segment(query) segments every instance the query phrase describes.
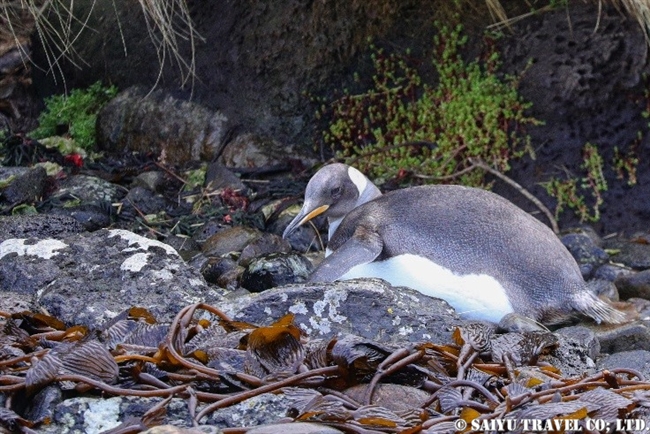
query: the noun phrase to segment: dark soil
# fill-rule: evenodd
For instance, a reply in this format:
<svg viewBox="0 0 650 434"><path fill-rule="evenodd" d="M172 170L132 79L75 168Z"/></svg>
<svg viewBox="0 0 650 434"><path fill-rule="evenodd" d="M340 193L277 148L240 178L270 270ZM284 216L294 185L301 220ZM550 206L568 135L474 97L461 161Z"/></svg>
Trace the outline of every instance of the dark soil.
<svg viewBox="0 0 650 434"><path fill-rule="evenodd" d="M505 72L521 75L520 92L524 98L533 102L532 114L546 124L529 130L537 156L534 161L528 158L515 165L510 175L550 207L555 205L539 184L554 176L564 178L568 175L584 178L582 149L586 143L597 145L603 160L608 189L603 195L604 203L600 220L592 225L601 234L647 230L650 219L650 151L647 118L642 114L648 107L646 75L648 71L647 50L641 29L617 11L610 8L599 15L593 6L570 8L570 16L563 10L534 17L515 27L513 35L502 40L501 50ZM613 165L616 147L621 154L631 153L638 157L637 185L627 185L627 178L621 180ZM562 215L562 227L574 226L580 223L570 211ZM496 188L499 192L521 203L504 189ZM596 202L585 191L588 205Z"/></svg>

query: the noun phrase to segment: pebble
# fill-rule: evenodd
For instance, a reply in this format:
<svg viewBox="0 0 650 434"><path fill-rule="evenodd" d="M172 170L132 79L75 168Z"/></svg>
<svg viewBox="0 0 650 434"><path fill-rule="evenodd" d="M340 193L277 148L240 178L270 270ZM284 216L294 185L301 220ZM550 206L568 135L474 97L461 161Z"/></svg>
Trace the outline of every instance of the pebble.
<svg viewBox="0 0 650 434"><path fill-rule="evenodd" d="M239 135L231 141L226 144L220 156L219 161L227 167L254 168L287 167L288 160L293 155L298 155L294 149L290 146L279 142L269 137L251 133L244 133ZM302 160L302 156L296 157Z"/></svg>
<svg viewBox="0 0 650 434"><path fill-rule="evenodd" d="M269 233L261 233L263 234L245 246L241 253L238 264L246 268L254 259L273 253L289 253L292 251L291 246L288 241L275 234Z"/></svg>
<svg viewBox="0 0 650 434"><path fill-rule="evenodd" d="M222 287L226 287L228 286L220 282L224 275L237 271L241 274L245 268L239 267L236 261L228 257L211 257L201 266L201 273L208 283L215 283Z"/></svg>
<svg viewBox="0 0 650 434"><path fill-rule="evenodd" d="M621 298L626 299L636 297L650 299L650 268L639 272L622 275L616 279L615 283L621 297Z"/></svg>
<svg viewBox="0 0 650 434"><path fill-rule="evenodd" d="M252 259L243 274L240 282L242 287L254 292L260 292L272 288L292 283L302 282L307 279L313 268L311 262L302 255L297 253L272 253Z"/></svg>
<svg viewBox="0 0 650 434"><path fill-rule="evenodd" d="M593 326L589 325L588 327L593 330L600 343L602 353L614 353L639 349L646 350L650 350L650 330L644 321L635 321L629 323L616 326Z"/></svg>
<svg viewBox="0 0 650 434"><path fill-rule="evenodd" d="M626 275L633 273L634 271L627 267L621 264L610 263L606 263L599 267L595 272L592 277L592 279L600 279L612 282L614 282L619 276Z"/></svg>
<svg viewBox="0 0 650 434"><path fill-rule="evenodd" d="M211 190L217 190L227 188L243 191L247 190L246 186L237 175L228 169L221 163L219 161L210 163L207 167L204 184L205 187Z"/></svg>
<svg viewBox="0 0 650 434"><path fill-rule="evenodd" d="M84 203L90 202L99 203L103 202L112 203L117 202L125 196L126 192L124 188L97 177L82 174L69 177L61 183L59 189L53 194L53 198L63 201L68 201L75 200Z"/></svg>
<svg viewBox="0 0 650 434"><path fill-rule="evenodd" d="M216 233L208 238L202 246L202 251L205 256L222 256L232 252L240 253L249 243L261 236L262 232L257 229L244 226L233 226Z"/></svg>
<svg viewBox="0 0 650 434"><path fill-rule="evenodd" d="M43 195L45 190L47 177L46 170L39 166L15 176L13 180L1 193L4 200L13 206L28 202L32 202Z"/></svg>
<svg viewBox="0 0 650 434"><path fill-rule="evenodd" d="M605 241L605 248L609 250L611 259L614 262L619 263L636 270L642 270L650 268L650 244L639 242L630 241L622 239L613 239Z"/></svg>
<svg viewBox="0 0 650 434"><path fill-rule="evenodd" d="M167 200L162 195L158 194L151 190L140 186L136 186L130 189L123 201L123 208L122 212L134 212L141 216L144 215L156 214L162 211L164 211L167 205Z"/></svg>
<svg viewBox="0 0 650 434"><path fill-rule="evenodd" d="M608 280L600 279L592 279L587 282L588 289L595 293L598 296L602 296L611 301L619 301L619 292L617 287L614 282Z"/></svg>
<svg viewBox="0 0 650 434"><path fill-rule="evenodd" d="M372 404L386 408L394 412L405 411L414 408L421 407L430 397L430 393L418 388L402 384L386 383L379 383L374 390ZM351 387L345 390L344 394L358 402L363 402L369 385L366 383Z"/></svg>
<svg viewBox="0 0 650 434"><path fill-rule="evenodd" d="M112 222L110 205L107 207L89 203L85 203L77 206L66 206L59 208L54 208L51 212L58 215L72 217L81 224L86 231L95 231L99 229L109 227Z"/></svg>
<svg viewBox="0 0 650 434"><path fill-rule="evenodd" d="M159 192L163 189L164 185L165 177L164 173L160 171L147 171L136 176L132 183L132 187L142 187L147 189L153 192Z"/></svg>
<svg viewBox="0 0 650 434"><path fill-rule="evenodd" d="M561 237L562 242L574 257L580 267L581 272L584 278L589 278L597 268L608 260L609 256L598 244L599 240L595 233L582 230L580 232L567 234Z"/></svg>

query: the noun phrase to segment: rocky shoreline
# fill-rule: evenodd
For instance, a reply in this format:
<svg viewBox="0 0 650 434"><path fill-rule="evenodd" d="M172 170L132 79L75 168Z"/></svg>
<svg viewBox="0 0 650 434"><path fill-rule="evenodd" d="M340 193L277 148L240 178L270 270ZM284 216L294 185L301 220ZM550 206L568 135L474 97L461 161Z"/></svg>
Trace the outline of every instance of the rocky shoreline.
<svg viewBox="0 0 650 434"><path fill-rule="evenodd" d="M170 208L169 193L161 187L168 173L156 166L117 184L90 173L68 173L48 195L47 213L0 217L0 311L16 315L22 312L47 313L69 327L81 325L101 331L114 317L134 307L144 307L166 328L186 306L201 302L219 308L233 320L265 327L292 313L295 324L311 341L349 336L392 348L429 342L439 345L458 345L451 336L456 328L468 327L447 304L405 288L394 288L372 279L322 285L302 283L319 257L318 244L312 228L302 228L286 242L279 235L297 210L295 199L303 185L293 186L292 198L258 194L265 199L256 204L256 191L223 166L214 162L208 176L196 189L182 192L179 197L201 196L223 210L198 222L193 236L161 235L167 227L181 223L181 207ZM553 334L559 344L539 358L566 378L582 378L607 369L630 369L649 377L650 335L647 322L650 263L649 234L639 234L634 237L601 239L594 231L585 228L566 232L561 239L579 263L584 276L595 291L614 300L623 299L620 306L637 318L621 326L599 326L586 321L558 329ZM53 383L38 393L37 405L21 409L23 417L47 417L50 423L37 426L36 432L103 432L161 401L122 395L106 399L87 394L69 393ZM283 420L294 404L270 393L215 412L204 423L218 429L262 425ZM33 191L46 191L50 179L41 168L2 168L4 179L12 178L3 192L4 205L35 196ZM191 416L183 398L173 398L161 423L192 427ZM164 212L177 220L156 226L151 218ZM292 185L275 174L259 184ZM120 216L101 203L120 204ZM17 357L4 343L5 358ZM8 394L0 398L7 406ZM97 418L108 421L92 425ZM191 215L191 206L183 208Z"/></svg>
<svg viewBox="0 0 650 434"><path fill-rule="evenodd" d="M517 161L509 175L549 205L542 184L553 174L580 174L585 142L600 145L609 163L620 151L638 163L633 169L637 184L632 187L610 166L604 174L610 183L600 223L579 228L575 217L565 217L561 239L579 263L584 277L596 293L615 301L631 321L612 327L583 320L539 335L525 331L504 333L491 325L463 322L445 302L373 279L318 285L302 283L322 254L324 232L303 226L286 241L280 235L295 214L316 160L299 150L310 145L311 107L301 92L318 82L318 94L335 94L345 83L341 70L361 67L361 75L371 77L357 48L327 51L341 44L320 37L306 53L292 42L299 29L314 27L300 18L311 3L270 8L270 22L250 4L233 2L199 11L199 31L209 36L197 59L204 75L196 88L199 103L173 98L169 92L130 87L154 72L144 60L136 71L130 58L156 59L153 51L121 57L123 46L116 40L89 45L95 67L69 73L71 86L111 75L124 91L99 115L98 144L105 156L63 155L19 132L5 139L0 184L0 431L45 433L202 432L250 433L457 432L454 421L476 418L530 417L641 421L650 427L650 329L650 264L648 139L647 42L639 26L614 7L572 1L570 18L563 8L521 20L497 41L506 73L518 76L521 94L533 103L533 115L547 122L528 131L538 158ZM0 122L28 132L36 123L37 109L30 72L15 46L0 87L10 89ZM395 21L393 32L410 31L404 46L417 42L418 57L431 50L430 17L408 3L419 30ZM324 26L339 43L358 23L342 20L336 9L323 5ZM265 334L251 340L252 331L268 329L287 340L269 346ZM523 207L531 204L497 182L495 190ZM38 70L33 84L44 94L49 82ZM338 372L304 380L311 370L337 368ZM349 15L365 17L363 8ZM190 307L199 313L184 318ZM259 20L259 29L246 25Z"/></svg>

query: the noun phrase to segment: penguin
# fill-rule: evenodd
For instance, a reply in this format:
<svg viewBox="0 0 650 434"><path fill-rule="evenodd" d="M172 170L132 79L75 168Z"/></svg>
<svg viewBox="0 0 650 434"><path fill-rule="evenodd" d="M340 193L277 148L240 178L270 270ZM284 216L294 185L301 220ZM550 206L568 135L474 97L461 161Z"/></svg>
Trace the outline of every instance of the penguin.
<svg viewBox="0 0 650 434"><path fill-rule="evenodd" d="M381 191L363 174L353 167L338 163L334 163L323 167L311 178L306 188L303 206L296 217L292 220L283 233L284 239L301 225L321 214L327 215L328 224L328 239L331 239L334 233L345 216L355 208L382 195Z"/></svg>
<svg viewBox="0 0 650 434"><path fill-rule="evenodd" d="M625 316L589 291L576 261L552 230L535 218L501 196L483 189L454 185L430 185L405 188L383 194L368 178L355 168L339 163L323 166L310 180L306 188L304 204L298 214L289 224L283 234L284 239L301 225L321 214L326 215L329 226L326 256L309 277L309 282L326 282L364 277L382 278L394 286L406 286L429 296L440 298L448 302L462 318L498 322L507 314L519 314L545 325L559 324L578 314L590 317L599 323L622 323Z"/></svg>

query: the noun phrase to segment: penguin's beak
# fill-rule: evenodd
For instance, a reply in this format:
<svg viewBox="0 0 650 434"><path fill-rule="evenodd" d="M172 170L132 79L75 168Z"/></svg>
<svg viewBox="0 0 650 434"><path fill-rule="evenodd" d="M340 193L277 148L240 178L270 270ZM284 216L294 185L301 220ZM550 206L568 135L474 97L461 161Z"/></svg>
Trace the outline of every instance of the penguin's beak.
<svg viewBox="0 0 650 434"><path fill-rule="evenodd" d="M283 233L282 237L285 238L288 236L300 226L319 215L325 212L329 207L329 205L322 205L308 212L309 207L305 204L300 211L296 216L289 224Z"/></svg>

